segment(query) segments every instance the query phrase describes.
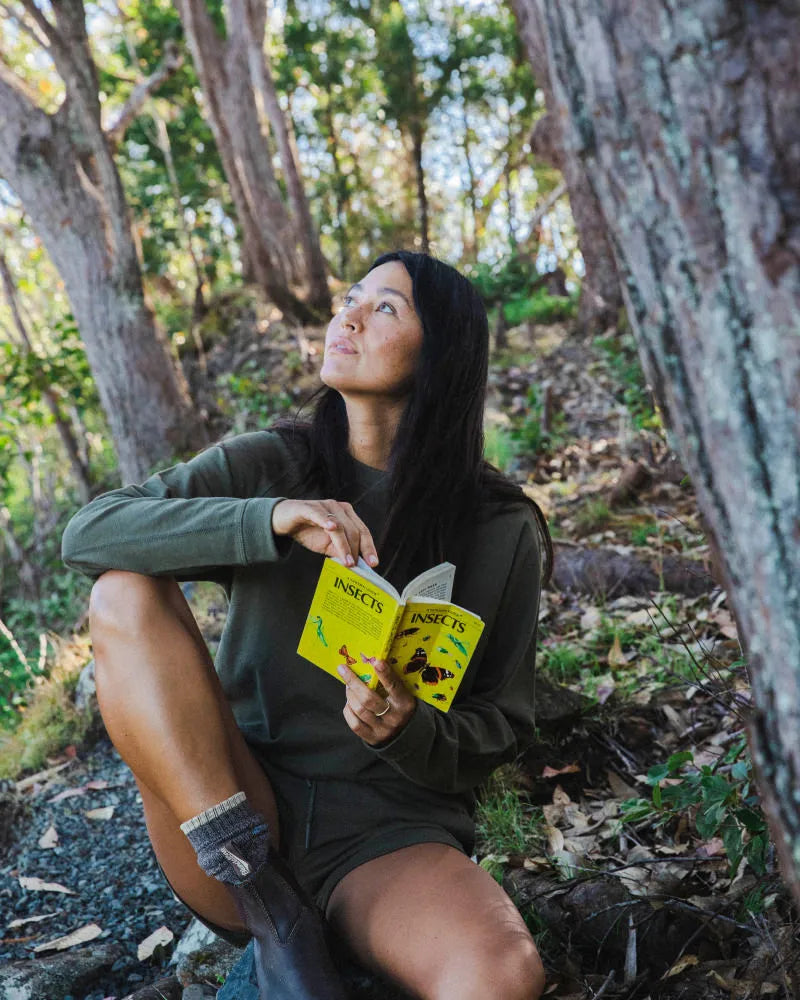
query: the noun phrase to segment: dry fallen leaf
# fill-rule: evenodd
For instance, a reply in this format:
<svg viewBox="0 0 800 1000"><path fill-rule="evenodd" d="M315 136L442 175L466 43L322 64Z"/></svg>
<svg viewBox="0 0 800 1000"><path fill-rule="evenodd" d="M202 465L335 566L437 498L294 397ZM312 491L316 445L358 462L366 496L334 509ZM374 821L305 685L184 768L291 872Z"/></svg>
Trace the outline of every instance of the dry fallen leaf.
<svg viewBox="0 0 800 1000"><path fill-rule="evenodd" d="M554 777L560 774L569 773L576 773L580 771L580 767L575 762L558 769L553 768L548 765L544 767L541 776L546 778L550 777Z"/></svg>
<svg viewBox="0 0 800 1000"><path fill-rule="evenodd" d="M618 634L615 634L613 643L607 655L607 660L610 667L617 668L627 665L627 658L623 652Z"/></svg>
<svg viewBox="0 0 800 1000"><path fill-rule="evenodd" d="M698 956L694 954L686 954L673 965L661 978L664 979L677 975L687 968L698 964L699 960Z"/></svg>
<svg viewBox="0 0 800 1000"><path fill-rule="evenodd" d="M7 926L8 929L14 929L14 928L51 919L61 913L62 911L59 910L52 913L20 918L11 921Z"/></svg>
<svg viewBox="0 0 800 1000"><path fill-rule="evenodd" d="M87 791L94 790L103 790L109 787L108 781L104 779L96 779L88 782L83 785L72 788L65 789L54 796L48 801L53 802L57 802L72 797L84 795Z"/></svg>
<svg viewBox="0 0 800 1000"><path fill-rule="evenodd" d="M564 849L564 837L561 831L553 825L546 824L544 828L547 838L547 849L549 853L554 854Z"/></svg>
<svg viewBox="0 0 800 1000"><path fill-rule="evenodd" d="M138 945L137 952L137 957L139 961L143 961L151 957L157 947L169 944L174 938L173 932L164 925L152 933Z"/></svg>
<svg viewBox="0 0 800 1000"><path fill-rule="evenodd" d="M35 891L45 891L58 892L68 894L75 894L74 890L69 889L58 883L47 882L37 877L29 877L19 876L18 880L21 887L28 890Z"/></svg>
<svg viewBox="0 0 800 1000"><path fill-rule="evenodd" d="M39 839L38 844L39 848L44 849L52 849L57 845L59 838L56 828L51 824Z"/></svg>
<svg viewBox="0 0 800 1000"><path fill-rule="evenodd" d="M85 816L89 819L99 821L105 821L113 817L115 807L111 805L85 811Z"/></svg>
<svg viewBox="0 0 800 1000"><path fill-rule="evenodd" d="M37 946L32 950L36 953L52 950L64 950L79 944L82 944L95 939L103 933L102 929L96 924L90 923L69 934Z"/></svg>

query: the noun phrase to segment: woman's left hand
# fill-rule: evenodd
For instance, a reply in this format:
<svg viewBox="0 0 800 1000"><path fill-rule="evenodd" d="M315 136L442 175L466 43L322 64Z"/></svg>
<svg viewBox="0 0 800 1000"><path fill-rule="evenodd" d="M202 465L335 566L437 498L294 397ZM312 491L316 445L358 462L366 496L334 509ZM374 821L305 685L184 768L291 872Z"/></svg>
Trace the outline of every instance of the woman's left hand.
<svg viewBox="0 0 800 1000"><path fill-rule="evenodd" d="M373 746L390 741L407 725L416 708L416 700L408 692L399 678L385 661L378 661L376 667L379 678L386 693L386 697L371 689L346 665L339 666L338 670L346 685L347 699L343 714L351 730L368 744Z"/></svg>

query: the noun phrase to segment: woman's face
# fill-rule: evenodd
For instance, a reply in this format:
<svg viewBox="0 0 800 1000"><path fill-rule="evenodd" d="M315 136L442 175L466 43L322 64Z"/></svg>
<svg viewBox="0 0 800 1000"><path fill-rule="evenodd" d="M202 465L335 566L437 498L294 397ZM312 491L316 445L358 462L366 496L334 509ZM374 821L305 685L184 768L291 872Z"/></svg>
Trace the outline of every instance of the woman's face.
<svg viewBox="0 0 800 1000"><path fill-rule="evenodd" d="M324 359L320 375L323 382L346 397L362 396L383 397L393 400L406 396L410 390L423 338L422 324L413 306L411 278L401 261L389 261L372 270L345 294L343 307L332 319L326 333Z"/></svg>

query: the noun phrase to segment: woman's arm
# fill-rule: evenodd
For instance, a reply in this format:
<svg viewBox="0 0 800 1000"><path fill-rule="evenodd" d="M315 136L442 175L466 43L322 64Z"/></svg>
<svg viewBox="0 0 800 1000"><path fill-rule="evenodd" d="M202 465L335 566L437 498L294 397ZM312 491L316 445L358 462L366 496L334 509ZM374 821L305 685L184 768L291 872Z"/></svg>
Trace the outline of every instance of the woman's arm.
<svg viewBox="0 0 800 1000"><path fill-rule="evenodd" d="M276 561L283 553L271 530L272 510L282 497L246 495L256 484L252 474L255 468L274 470L279 443L262 435L248 435L231 445L213 446L186 463L180 463L154 475L140 486L129 486L98 496L71 519L62 539L62 557L68 566L95 577L112 568L152 575L174 575L184 578L199 577L209 568Z"/></svg>
<svg viewBox="0 0 800 1000"><path fill-rule="evenodd" d="M459 792L473 788L486 778L493 769L516 756L520 747L532 739L535 725L534 702L534 677L538 611L541 575L540 551L533 522L526 521L520 536L494 624L473 688L466 698L457 700L447 714L419 700L410 721L390 743L373 748L374 752L415 783L444 792Z"/></svg>

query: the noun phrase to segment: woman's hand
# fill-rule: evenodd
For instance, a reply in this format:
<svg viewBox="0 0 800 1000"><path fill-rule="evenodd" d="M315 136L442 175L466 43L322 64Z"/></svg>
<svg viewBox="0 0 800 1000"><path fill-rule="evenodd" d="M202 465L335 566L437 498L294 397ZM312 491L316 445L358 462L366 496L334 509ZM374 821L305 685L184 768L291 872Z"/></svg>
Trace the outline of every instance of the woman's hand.
<svg viewBox="0 0 800 1000"><path fill-rule="evenodd" d="M376 668L385 693L385 697L376 691L370 690L350 668L342 664L337 670L346 683L347 699L343 714L351 730L368 744L373 746L390 741L407 725L416 708L416 701L391 668L385 661L379 661Z"/></svg>
<svg viewBox="0 0 800 1000"><path fill-rule="evenodd" d="M377 566L378 558L373 539L369 530L356 514L350 503L333 500L304 500L284 499L274 506L272 516L272 531L277 536L288 536L311 551L340 559L345 565L353 566L360 554L370 566Z"/></svg>

